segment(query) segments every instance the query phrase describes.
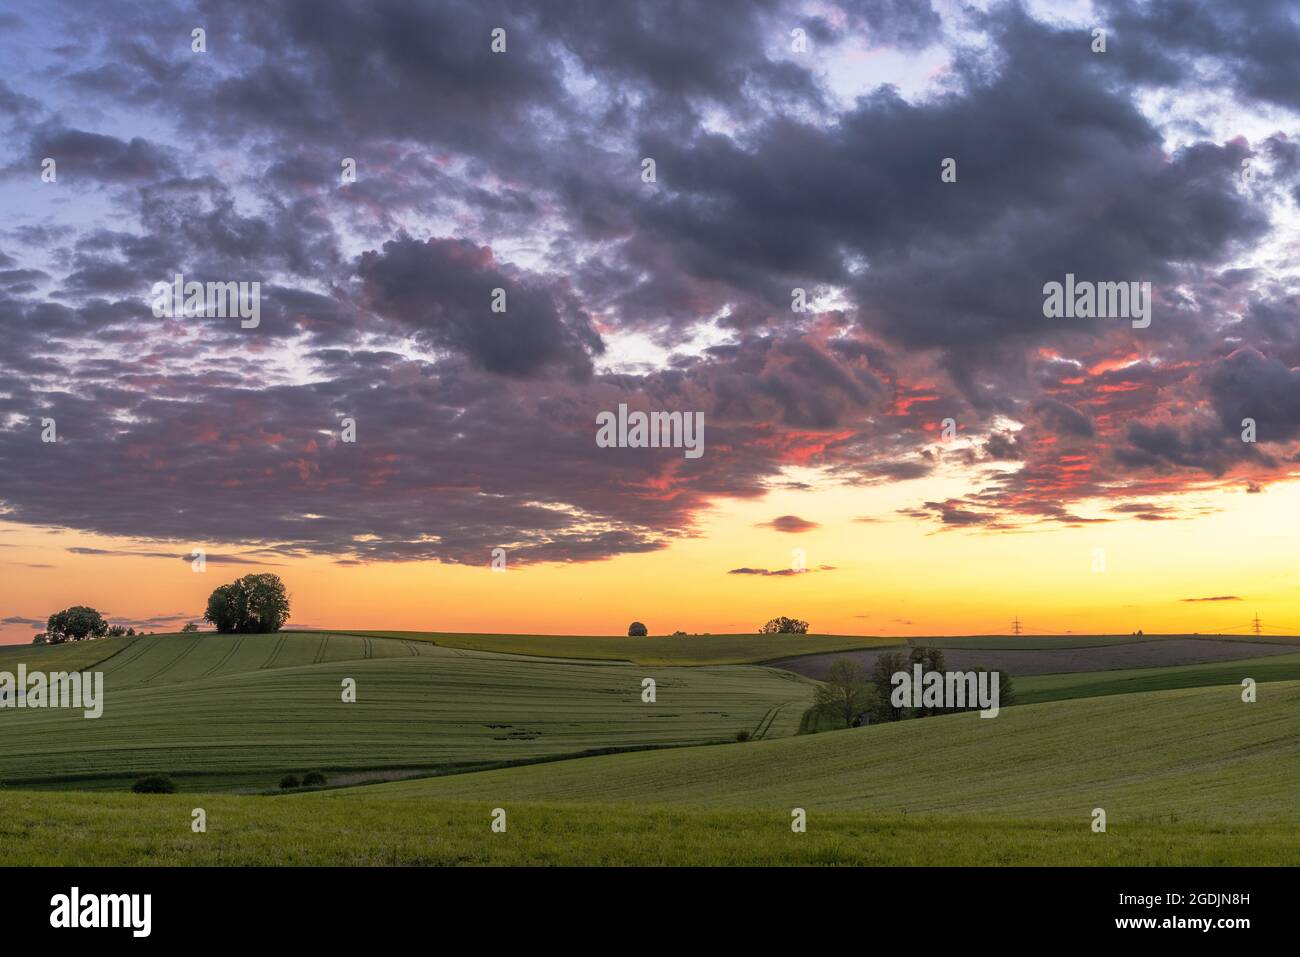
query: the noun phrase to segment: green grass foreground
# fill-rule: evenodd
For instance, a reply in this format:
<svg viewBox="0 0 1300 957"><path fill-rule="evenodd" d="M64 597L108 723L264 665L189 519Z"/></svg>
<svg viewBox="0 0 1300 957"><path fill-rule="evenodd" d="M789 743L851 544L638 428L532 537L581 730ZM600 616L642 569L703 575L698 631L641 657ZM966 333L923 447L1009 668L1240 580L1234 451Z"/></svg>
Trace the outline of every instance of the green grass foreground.
<svg viewBox="0 0 1300 957"><path fill-rule="evenodd" d="M398 800L355 796L345 801L316 794L285 798L220 795L136 795L0 791L0 865L66 866L199 865L253 866L288 865L865 865L1060 865L1113 866L1288 865L1300 860L1300 827L1260 822L1212 824L1148 820L1112 823L1106 834L1092 834L1086 813L1069 820L1022 821L976 816L925 816L808 809L807 834L791 833L789 811L506 803L507 832L490 831L492 803ZM200 806L207 814L207 833L191 832L192 810Z"/></svg>

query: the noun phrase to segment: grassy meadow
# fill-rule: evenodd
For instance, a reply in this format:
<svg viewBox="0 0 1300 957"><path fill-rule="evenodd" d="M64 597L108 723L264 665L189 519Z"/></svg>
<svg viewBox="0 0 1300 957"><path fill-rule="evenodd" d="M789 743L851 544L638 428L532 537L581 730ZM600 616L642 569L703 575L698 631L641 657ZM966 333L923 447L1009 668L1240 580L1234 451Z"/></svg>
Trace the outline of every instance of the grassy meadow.
<svg viewBox="0 0 1300 957"><path fill-rule="evenodd" d="M425 642L317 633L235 636L210 635L136 638L96 668L105 672L104 716L89 721L73 710L15 710L0 712L0 782L13 786L124 788L144 772L170 773L183 789L273 788L284 773L318 768L336 776L440 771L491 763L550 759L608 749L679 746L733 740L742 730L757 738L793 734L812 698L814 683L788 672L756 667L710 666L668 669L613 662L558 662L451 649ZM51 668L64 648L33 648L25 658L29 668ZM344 704L340 690L345 678L356 680L357 702ZM656 703L642 702L642 679L656 680Z"/></svg>
<svg viewBox="0 0 1300 957"><path fill-rule="evenodd" d="M1300 654L1186 665L1016 677L1017 703L992 720L968 713L813 734L797 734L818 683L763 661L899 645L887 639L746 635L648 639L310 631L260 635L151 636L0 650L0 669L97 670L105 673L105 716L89 722L78 711L0 710L0 864L483 864L1149 865L1288 864L1300 859ZM1127 636L985 637L923 641L999 650L1104 649L1135 640ZM130 783L147 771L171 775L182 794L130 795ZM324 790L279 792L280 776L321 768L331 779ZM1239 700L1242 674L1260 681L1257 703ZM1109 815L1106 834L1091 833L1091 811L1100 806ZM807 809L808 833L791 833L790 810ZM508 833L490 831L490 813L507 809ZM195 806L207 811L208 832L190 831ZM340 700L345 677L356 681L357 703ZM656 680L656 702L642 702L642 679Z"/></svg>

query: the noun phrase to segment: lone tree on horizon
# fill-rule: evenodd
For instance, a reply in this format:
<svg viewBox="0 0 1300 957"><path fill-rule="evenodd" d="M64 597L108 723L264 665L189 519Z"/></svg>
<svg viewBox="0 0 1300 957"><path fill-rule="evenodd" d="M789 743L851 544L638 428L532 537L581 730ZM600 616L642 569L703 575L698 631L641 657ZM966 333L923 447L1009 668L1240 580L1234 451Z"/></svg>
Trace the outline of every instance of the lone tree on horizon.
<svg viewBox="0 0 1300 957"><path fill-rule="evenodd" d="M646 625L638 621L633 621L628 629L628 637L645 637L648 633Z"/></svg>
<svg viewBox="0 0 1300 957"><path fill-rule="evenodd" d="M277 575L269 573L247 575L229 584L218 586L210 596L204 618L215 626L219 633L265 633L278 631L288 618L290 609L289 600L283 583Z"/></svg>
<svg viewBox="0 0 1300 957"><path fill-rule="evenodd" d="M782 616L769 620L760 630L760 634L808 634L809 622Z"/></svg>

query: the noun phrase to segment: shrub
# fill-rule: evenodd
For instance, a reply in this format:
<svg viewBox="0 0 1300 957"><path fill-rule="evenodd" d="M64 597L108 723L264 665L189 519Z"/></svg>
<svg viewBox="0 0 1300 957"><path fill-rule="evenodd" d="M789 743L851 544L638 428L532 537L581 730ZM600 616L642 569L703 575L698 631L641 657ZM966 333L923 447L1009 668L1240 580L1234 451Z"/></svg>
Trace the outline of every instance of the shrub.
<svg viewBox="0 0 1300 957"><path fill-rule="evenodd" d="M197 623L193 622L189 622L181 628L181 633L196 633L199 629Z"/></svg>
<svg viewBox="0 0 1300 957"><path fill-rule="evenodd" d="M628 637L643 637L647 635L648 631L646 625L638 621L633 621L628 629Z"/></svg>
<svg viewBox="0 0 1300 957"><path fill-rule="evenodd" d="M687 633L682 630L678 630L673 632L672 637L687 637Z"/></svg>
<svg viewBox="0 0 1300 957"><path fill-rule="evenodd" d="M298 777L293 774L287 774L279 781L279 789L292 789L300 787L301 783Z"/></svg>
<svg viewBox="0 0 1300 957"><path fill-rule="evenodd" d="M751 737L751 734L749 730L745 729L746 730L740 730L736 735L736 741L741 743L749 741Z"/></svg>
<svg viewBox="0 0 1300 957"><path fill-rule="evenodd" d="M315 770L304 773L302 780L303 787L312 786L324 786L327 782L327 778L322 772Z"/></svg>
<svg viewBox="0 0 1300 957"><path fill-rule="evenodd" d="M140 777L132 786L132 792L140 794L149 794L153 793L166 794L175 793L177 789L175 784L168 776L160 774L151 774Z"/></svg>

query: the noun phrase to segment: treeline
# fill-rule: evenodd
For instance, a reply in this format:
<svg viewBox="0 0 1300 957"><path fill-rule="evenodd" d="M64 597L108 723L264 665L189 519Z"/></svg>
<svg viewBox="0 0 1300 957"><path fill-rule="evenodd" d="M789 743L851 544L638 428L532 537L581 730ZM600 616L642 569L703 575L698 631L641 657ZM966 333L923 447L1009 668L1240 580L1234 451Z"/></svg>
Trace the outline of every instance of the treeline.
<svg viewBox="0 0 1300 957"><path fill-rule="evenodd" d="M851 658L840 658L832 663L822 685L816 691L813 707L805 717L801 731L813 731L824 722L834 727L853 727L868 723L890 722L978 709L978 704L971 702L965 707L895 707L891 700L894 674L911 671L919 663L924 672L946 672L942 649L930 647L913 647L909 653L887 652L878 655L869 670ZM1014 703L1014 687L1010 674L998 672L999 704L1004 706ZM993 671L981 666L964 670L980 673Z"/></svg>

